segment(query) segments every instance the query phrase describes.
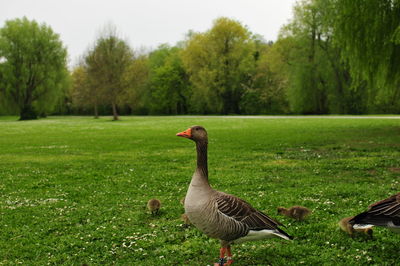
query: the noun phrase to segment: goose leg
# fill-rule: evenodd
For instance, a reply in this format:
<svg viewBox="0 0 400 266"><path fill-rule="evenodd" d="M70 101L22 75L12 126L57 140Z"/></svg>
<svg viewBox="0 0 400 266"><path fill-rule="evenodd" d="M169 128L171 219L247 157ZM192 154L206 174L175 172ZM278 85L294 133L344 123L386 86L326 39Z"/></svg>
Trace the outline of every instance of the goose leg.
<svg viewBox="0 0 400 266"><path fill-rule="evenodd" d="M214 264L214 266L228 266L232 264L233 262L231 250L231 246L229 245L225 246L227 247L221 247L220 252L220 257L219 262ZM227 255L227 261L225 264L225 252Z"/></svg>
<svg viewBox="0 0 400 266"><path fill-rule="evenodd" d="M231 246L229 244L227 247L227 263L224 265L231 265L233 262L231 250Z"/></svg>
<svg viewBox="0 0 400 266"><path fill-rule="evenodd" d="M224 266L225 259L224 259L226 251L227 251L227 248L225 247L221 247L220 250L220 255L219 262L214 264L214 266Z"/></svg>

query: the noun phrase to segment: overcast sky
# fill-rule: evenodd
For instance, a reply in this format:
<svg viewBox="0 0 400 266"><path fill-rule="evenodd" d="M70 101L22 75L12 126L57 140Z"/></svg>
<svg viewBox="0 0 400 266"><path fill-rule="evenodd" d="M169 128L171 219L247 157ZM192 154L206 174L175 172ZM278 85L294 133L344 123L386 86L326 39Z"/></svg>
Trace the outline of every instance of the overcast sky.
<svg viewBox="0 0 400 266"><path fill-rule="evenodd" d="M183 40L185 35L189 30L204 31L210 28L213 20L220 16L224 16L238 20L253 32L262 35L267 40L276 40L280 27L292 17L292 7L295 0L167 0L20 0L0 0L0 27L4 26L5 20L23 17L46 23L59 35L68 49L70 64L76 63L78 58L92 45L100 30L108 23L114 24L123 38L127 39L132 47L136 49L141 47L154 48L163 43L174 45L179 41Z"/></svg>

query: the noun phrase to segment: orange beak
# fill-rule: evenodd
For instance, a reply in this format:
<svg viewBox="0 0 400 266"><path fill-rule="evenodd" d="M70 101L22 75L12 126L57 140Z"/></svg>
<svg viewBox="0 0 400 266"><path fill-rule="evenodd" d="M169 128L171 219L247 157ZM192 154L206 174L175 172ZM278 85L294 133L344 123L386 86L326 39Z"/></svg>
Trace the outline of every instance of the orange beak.
<svg viewBox="0 0 400 266"><path fill-rule="evenodd" d="M177 133L176 136L178 136L186 138L191 138L191 128L188 128L188 129L182 132Z"/></svg>

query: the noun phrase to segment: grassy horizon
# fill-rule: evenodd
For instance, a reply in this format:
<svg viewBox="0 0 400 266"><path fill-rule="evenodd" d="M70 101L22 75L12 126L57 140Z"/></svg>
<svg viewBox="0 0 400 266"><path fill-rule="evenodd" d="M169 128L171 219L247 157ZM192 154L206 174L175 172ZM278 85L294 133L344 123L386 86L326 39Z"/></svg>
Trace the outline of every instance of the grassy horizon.
<svg viewBox="0 0 400 266"><path fill-rule="evenodd" d="M196 124L204 126L209 133L209 172L211 185L216 189L239 196L266 213L286 225L285 231L296 238L291 242L278 239L250 242L233 246L235 265L350 265L376 264L381 265L393 265L400 261L400 236L381 228L374 228L374 238L359 236L353 239L338 229L337 222L344 217L354 215L366 209L368 205L400 191L400 128L398 119L353 119L295 118L256 119L213 117L133 117L121 117L121 121L111 121L109 117L94 119L90 117L53 117L31 121L15 121L17 117L0 117L0 224L2 231L0 238L0 264L11 265L19 263L31 265L57 264L178 265L212 265L218 258L219 242L205 236L193 227L184 228L180 219L183 209L179 201L184 196L195 166L195 146L191 141L175 137L176 133ZM277 206L302 205L313 210L313 214L304 222L297 222L276 214ZM162 202L162 212L156 216L150 215L145 208L148 199L158 197Z"/></svg>

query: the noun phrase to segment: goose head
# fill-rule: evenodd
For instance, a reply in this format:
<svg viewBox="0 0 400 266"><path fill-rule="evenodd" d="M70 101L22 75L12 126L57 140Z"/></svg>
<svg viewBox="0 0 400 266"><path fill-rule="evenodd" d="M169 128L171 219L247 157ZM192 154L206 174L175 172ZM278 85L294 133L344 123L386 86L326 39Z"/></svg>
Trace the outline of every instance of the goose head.
<svg viewBox="0 0 400 266"><path fill-rule="evenodd" d="M208 140L207 132L204 127L200 126L193 126L182 132L177 133L176 136L178 136L190 139L196 142L207 142Z"/></svg>

